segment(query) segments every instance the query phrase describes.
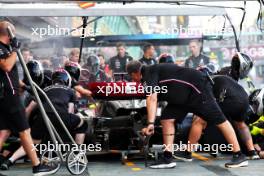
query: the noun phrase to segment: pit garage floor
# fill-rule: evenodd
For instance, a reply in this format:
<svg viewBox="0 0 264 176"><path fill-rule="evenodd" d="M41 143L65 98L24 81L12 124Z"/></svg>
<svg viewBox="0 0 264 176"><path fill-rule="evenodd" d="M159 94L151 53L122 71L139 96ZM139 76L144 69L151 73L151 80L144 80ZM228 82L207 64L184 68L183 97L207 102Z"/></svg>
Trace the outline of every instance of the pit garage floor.
<svg viewBox="0 0 264 176"><path fill-rule="evenodd" d="M172 169L161 169L157 170L145 168L143 159L131 159L127 161L124 166L121 164L119 156L107 156L91 157L89 163L88 168L88 172L82 175L85 176L155 176L153 175L170 176L210 176L262 176L264 171L264 160L253 161L249 161L249 167L228 169L224 168L224 163L230 159L231 155L222 155L217 158L211 158L208 154L200 153L198 154L194 154L194 158L193 162L184 162L178 161L176 168ZM0 171L0 173L9 176L31 176L31 168L30 164L18 163L8 171ZM70 176L71 174L67 171L66 167L62 166L62 168L54 175L63 176Z"/></svg>

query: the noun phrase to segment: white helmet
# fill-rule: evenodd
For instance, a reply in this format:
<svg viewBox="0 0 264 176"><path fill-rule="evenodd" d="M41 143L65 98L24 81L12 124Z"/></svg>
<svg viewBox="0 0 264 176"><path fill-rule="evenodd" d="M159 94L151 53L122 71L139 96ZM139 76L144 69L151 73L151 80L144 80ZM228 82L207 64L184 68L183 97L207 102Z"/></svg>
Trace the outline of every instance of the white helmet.
<svg viewBox="0 0 264 176"><path fill-rule="evenodd" d="M263 103L264 99L264 88L260 89L258 89L251 93L250 97L249 95L249 100L250 104L252 107L254 111L254 114L255 112L258 116L262 116L263 114L264 107Z"/></svg>
<svg viewBox="0 0 264 176"><path fill-rule="evenodd" d="M250 70L251 70L253 66L253 62L250 56L247 55L243 53L239 52L237 52L235 56L232 58L231 65L232 69L236 70L238 72L239 76L240 79L244 79L248 74Z"/></svg>

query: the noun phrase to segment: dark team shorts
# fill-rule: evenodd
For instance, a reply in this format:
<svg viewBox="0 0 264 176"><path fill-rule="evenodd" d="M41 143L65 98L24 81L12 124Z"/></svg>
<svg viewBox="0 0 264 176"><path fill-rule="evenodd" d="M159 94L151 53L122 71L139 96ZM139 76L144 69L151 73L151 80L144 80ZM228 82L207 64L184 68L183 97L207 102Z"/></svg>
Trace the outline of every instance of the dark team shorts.
<svg viewBox="0 0 264 176"><path fill-rule="evenodd" d="M249 106L248 99L246 99L243 97L241 97L241 99L237 101L229 100L231 101L227 100L226 99L223 103L219 103L219 105L223 112L227 118L227 119L232 121L241 122L246 121L246 120L248 117L248 112Z"/></svg>
<svg viewBox="0 0 264 176"><path fill-rule="evenodd" d="M10 130L15 133L18 133L23 131L29 129L29 125L25 114L25 109L23 108L19 108L15 111L9 111L9 109L3 109L1 107L0 114L0 130Z"/></svg>
<svg viewBox="0 0 264 176"><path fill-rule="evenodd" d="M193 93L189 96L189 99L187 103L183 105L173 104L172 105L169 101L168 104L163 111L161 116L161 120L174 119L175 119L177 123L181 123L188 113L194 113L194 114L199 116L203 119L209 124L217 125L222 123L226 121L226 118L224 114L217 103L214 97L212 90L212 88L209 81L206 80L204 83L201 83L202 92L201 94Z"/></svg>
<svg viewBox="0 0 264 176"><path fill-rule="evenodd" d="M87 123L84 123L81 127L77 128L81 121L80 117L74 114L68 113L67 113L60 114L60 115L65 125L70 132L71 133L85 133L87 129ZM31 128L31 134L33 139L35 139L39 140L43 139L48 132L47 129L46 125L41 115L39 115L34 121ZM47 113L48 116L56 130L60 133L61 132L65 133L64 130L59 122L56 117L55 114L51 113Z"/></svg>

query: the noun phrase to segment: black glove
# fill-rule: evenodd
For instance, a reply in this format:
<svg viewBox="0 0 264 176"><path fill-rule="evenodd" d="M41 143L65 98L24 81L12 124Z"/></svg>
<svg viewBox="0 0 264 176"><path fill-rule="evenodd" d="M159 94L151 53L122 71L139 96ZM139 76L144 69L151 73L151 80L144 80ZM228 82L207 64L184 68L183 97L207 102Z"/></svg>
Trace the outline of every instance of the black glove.
<svg viewBox="0 0 264 176"><path fill-rule="evenodd" d="M13 51L15 51L20 48L21 44L22 43L18 42L17 38L15 37L11 39L10 42L10 46L11 46Z"/></svg>
<svg viewBox="0 0 264 176"><path fill-rule="evenodd" d="M5 59L9 57L11 53L11 51L10 53L7 49L3 48L0 48L0 59Z"/></svg>

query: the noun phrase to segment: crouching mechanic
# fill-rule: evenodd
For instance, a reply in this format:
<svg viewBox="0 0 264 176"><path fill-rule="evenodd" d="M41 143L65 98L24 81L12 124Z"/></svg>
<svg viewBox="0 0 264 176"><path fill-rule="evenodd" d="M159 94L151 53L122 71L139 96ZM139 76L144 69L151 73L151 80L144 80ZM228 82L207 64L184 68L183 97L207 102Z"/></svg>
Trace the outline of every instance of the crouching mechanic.
<svg viewBox="0 0 264 176"><path fill-rule="evenodd" d="M40 162L38 158L35 150L33 150L33 144L28 123L26 117L25 113L25 109L22 104L19 94L19 81L18 70L16 64L17 57L16 50L19 46L16 39L10 39L7 29L9 27L11 28L12 32L16 32L14 26L10 23L6 21L2 21L0 24L0 108L0 150L1 150L5 141L13 130L13 132L18 132L21 140L22 145L32 162L33 168L33 175L46 175L55 173L57 171L55 169L45 165L40 164Z"/></svg>
<svg viewBox="0 0 264 176"><path fill-rule="evenodd" d="M161 121L163 133L163 139L165 147L164 154L160 161L150 167L155 169L164 168L172 168L176 166L172 156L175 131L175 121L179 123L185 118L188 112L191 112L200 116L210 124L216 125L220 130L229 144L233 145L233 157L231 161L225 164L226 167L235 166L240 166L242 162L245 167L247 164L246 157L241 153L239 144L238 143L235 132L230 123L229 123L215 100L212 90L211 84L206 77L200 71L192 69L180 67L173 64L164 64L149 66L150 67L144 66L138 61L131 61L127 66L127 71L134 81L138 82L142 81L147 93L147 100L148 126L142 130L145 135L152 135L154 132L154 125L156 116L157 102L159 100L168 102L168 104L162 113L161 117ZM160 93L158 90L163 89L164 85L168 91ZM148 92L149 88L155 91Z"/></svg>
<svg viewBox="0 0 264 176"><path fill-rule="evenodd" d="M76 96L74 91L71 87L71 77L67 71L63 69L59 69L54 71L52 75L52 85L44 89L45 92L54 106L68 130L73 134L75 134L75 140L77 144L83 144L85 137L85 133L88 127L87 123L79 116L74 114L74 104L76 101ZM47 130L44 122L42 118L35 121L32 126L32 136L34 140L39 140L38 143L40 143L40 140L44 138ZM52 110L48 103L44 99L43 104L46 112L51 121L55 128L59 131L64 131L59 121Z"/></svg>
<svg viewBox="0 0 264 176"><path fill-rule="evenodd" d="M258 155L254 148L253 141L248 127L245 121L248 117L248 111L250 107L249 104L249 99L247 94L243 87L241 86L234 80L231 77L222 75L216 75L212 77L213 83L213 93L219 106L224 114L227 118L232 123L243 143L247 149L248 158L253 160L254 159L259 159ZM207 123L202 117L195 116L192 125L189 135L189 139L188 139L190 146L195 146L192 144L196 144L200 138L202 134L203 129L206 129ZM174 153L175 158L186 161L192 161L191 153L192 149L191 147L184 151L178 151ZM236 167L240 164L234 165L228 167ZM239 165L243 166L244 162Z"/></svg>

